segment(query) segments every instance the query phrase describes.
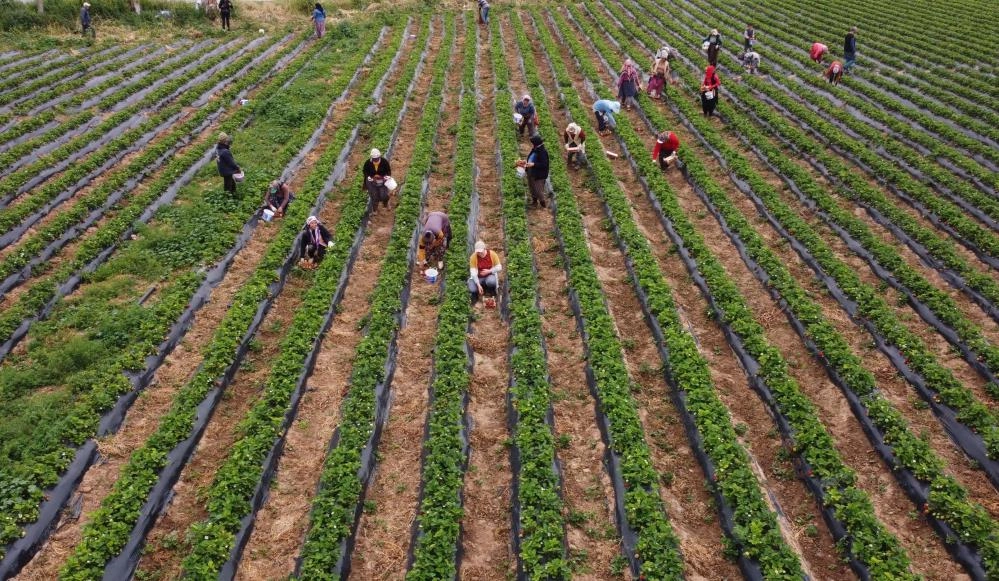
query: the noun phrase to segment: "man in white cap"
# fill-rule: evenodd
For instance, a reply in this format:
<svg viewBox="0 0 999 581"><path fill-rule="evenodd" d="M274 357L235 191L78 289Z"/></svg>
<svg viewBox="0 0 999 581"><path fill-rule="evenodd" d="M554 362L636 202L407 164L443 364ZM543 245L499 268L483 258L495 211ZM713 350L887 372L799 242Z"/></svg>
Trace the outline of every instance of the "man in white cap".
<svg viewBox="0 0 999 581"><path fill-rule="evenodd" d="M82 6L80 14L80 18L82 29L82 33L85 37L90 31L92 34L93 30L91 27L91 17L89 11L90 6L91 6L89 2L84 2Z"/></svg>
<svg viewBox="0 0 999 581"><path fill-rule="evenodd" d="M469 260L470 276L468 283L468 288L471 294L472 303L477 304L480 297L485 297L486 306L491 308L495 306L495 299L498 287L498 273L502 271L502 266L498 254L494 251L487 249L486 245L481 239L475 243L475 251L471 255Z"/></svg>
<svg viewBox="0 0 999 581"><path fill-rule="evenodd" d="M388 206L389 194L389 190L385 183L387 179L391 177L391 169L389 161L383 157L379 149L375 148L370 151L370 157L365 163L363 167L363 173L365 178L364 185L368 192L372 203L372 214L376 211L378 203L381 202L386 209Z"/></svg>
<svg viewBox="0 0 999 581"><path fill-rule="evenodd" d="M301 237L300 248L301 267L308 270L315 269L323 259L331 239L331 235L327 228L321 224L318 218L314 215L308 217Z"/></svg>
<svg viewBox="0 0 999 581"><path fill-rule="evenodd" d="M528 137L532 136L535 132L537 123L537 112L530 96L525 94L519 102L515 106L515 112L522 116L518 128L519 135L523 136L525 129L527 130Z"/></svg>

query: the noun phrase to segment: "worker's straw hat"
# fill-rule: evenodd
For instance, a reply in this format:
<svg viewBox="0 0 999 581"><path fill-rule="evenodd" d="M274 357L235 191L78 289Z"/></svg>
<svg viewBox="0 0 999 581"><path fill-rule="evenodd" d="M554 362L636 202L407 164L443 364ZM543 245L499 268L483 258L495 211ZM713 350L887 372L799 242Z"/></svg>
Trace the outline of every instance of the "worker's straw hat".
<svg viewBox="0 0 999 581"><path fill-rule="evenodd" d="M483 240L479 240L475 243L475 247L474 247L476 252L484 252L486 249L486 245Z"/></svg>
<svg viewBox="0 0 999 581"><path fill-rule="evenodd" d="M370 157L373 159L377 159L381 157L381 153L379 149L375 148L373 148L370 153Z"/></svg>

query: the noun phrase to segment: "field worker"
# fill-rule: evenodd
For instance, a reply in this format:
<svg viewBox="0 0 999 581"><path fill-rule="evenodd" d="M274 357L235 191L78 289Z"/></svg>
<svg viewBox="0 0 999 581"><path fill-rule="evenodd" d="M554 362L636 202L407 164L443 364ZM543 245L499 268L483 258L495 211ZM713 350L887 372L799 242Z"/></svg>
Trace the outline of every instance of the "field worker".
<svg viewBox="0 0 999 581"><path fill-rule="evenodd" d="M593 110L598 123L598 132L603 135L608 128L613 129L616 125L613 115L620 112L621 106L620 102L603 99L596 101L593 105Z"/></svg>
<svg viewBox="0 0 999 581"><path fill-rule="evenodd" d="M519 128L519 135L523 136L525 129L529 137L535 134L538 119L537 112L530 96L525 94L519 102L515 106L515 112L521 116L518 126Z"/></svg>
<svg viewBox="0 0 999 581"><path fill-rule="evenodd" d="M666 80L670 77L670 65L669 61L671 53L671 49L667 46L663 46L657 52L653 60L650 74L650 78L647 85L647 92L651 98L658 98L662 96Z"/></svg>
<svg viewBox="0 0 999 581"><path fill-rule="evenodd" d="M289 187L283 180L273 180L269 186L264 201L264 208L271 210L275 217L282 217L284 214L288 205L293 197Z"/></svg>
<svg viewBox="0 0 999 581"><path fill-rule="evenodd" d="M825 74L827 81L835 85L838 85L842 78L844 69L843 65L838 60L834 60L828 68Z"/></svg>
<svg viewBox="0 0 999 581"><path fill-rule="evenodd" d="M314 23L316 36L317 39L321 39L325 32L325 24L326 14L323 7L320 3L315 3L313 13L311 19Z"/></svg>
<svg viewBox="0 0 999 581"><path fill-rule="evenodd" d="M451 226L448 216L443 212L436 211L429 214L424 222L421 235L418 243L417 264L423 269L428 263L436 263L438 271L442 269L445 252L450 243L452 236Z"/></svg>
<svg viewBox="0 0 999 581"><path fill-rule="evenodd" d="M527 171L527 177L533 205L540 204L542 208L547 206L545 201L547 180L549 176L549 155L545 147L541 136L535 133L531 138L532 149L528 156L524 165Z"/></svg>
<svg viewBox="0 0 999 581"><path fill-rule="evenodd" d="M844 46L844 58L845 62L844 67L847 72L850 72L855 64L856 56L856 27L852 27L845 37Z"/></svg>
<svg viewBox="0 0 999 581"><path fill-rule="evenodd" d="M810 53L810 57L814 62L821 63L828 52L828 47L822 43L816 42L811 46Z"/></svg>
<svg viewBox="0 0 999 581"><path fill-rule="evenodd" d="M585 143L586 137L585 132L577 123L569 123L563 134L563 139L567 154L567 165L573 163L574 157L576 167L580 166L585 158Z"/></svg>
<svg viewBox="0 0 999 581"><path fill-rule="evenodd" d="M478 303L480 297L485 297L486 306L495 307L495 298L499 284L498 274L502 271L502 266L498 255L495 251L487 249L486 243L479 239L475 244L475 250L470 257L469 261L470 275L468 285L473 306Z"/></svg>
<svg viewBox="0 0 999 581"><path fill-rule="evenodd" d="M653 159L659 163L661 169L665 171L669 166L669 162L676 158L671 157L678 151L680 144L677 136L673 132L664 130L658 134L652 154Z"/></svg>
<svg viewBox="0 0 999 581"><path fill-rule="evenodd" d="M220 12L222 27L223 30L231 30L230 21L231 12L233 7L231 0L219 0L218 6Z"/></svg>
<svg viewBox="0 0 999 581"><path fill-rule="evenodd" d="M708 65L705 70L705 75L700 88L700 93L702 105L702 110L705 117L712 117L718 102L718 90L721 84L713 65Z"/></svg>
<svg viewBox="0 0 999 581"><path fill-rule="evenodd" d="M82 29L81 33L85 36L91 31L91 16L89 10L91 6L89 2L84 2L81 9L80 16L81 27Z"/></svg>
<svg viewBox="0 0 999 581"><path fill-rule="evenodd" d="M388 178L391 177L391 169L389 161L383 157L379 149L375 148L371 150L369 159L365 161L363 168L363 174L365 179L364 186L367 190L371 199L372 209L372 214L376 211L378 203L381 202L386 209L388 206L389 194L389 190L385 183Z"/></svg>
<svg viewBox="0 0 999 581"><path fill-rule="evenodd" d="M744 52L750 51L753 47L755 43L755 32L753 24L747 24L747 27L744 32Z"/></svg>
<svg viewBox="0 0 999 581"><path fill-rule="evenodd" d="M632 103L637 104L636 97L641 88L641 78L637 67L631 59L627 59L624 63L619 75L618 84L618 98L624 104L627 109L631 109Z"/></svg>
<svg viewBox="0 0 999 581"><path fill-rule="evenodd" d="M300 246L301 267L305 269L311 270L317 267L324 257L331 239L330 233L326 227L322 225L316 216L309 216L306 221L303 231Z"/></svg>
<svg viewBox="0 0 999 581"><path fill-rule="evenodd" d="M707 53L709 63L713 66L717 66L718 57L722 43L721 35L717 29L713 29L709 35L705 37L704 42L705 49Z"/></svg>
<svg viewBox="0 0 999 581"><path fill-rule="evenodd" d="M757 52L750 50L743 55L743 65L749 74L757 74L761 59L760 55Z"/></svg>
<svg viewBox="0 0 999 581"><path fill-rule="evenodd" d="M487 0L478 0L478 4L479 24L488 24L488 18L490 6Z"/></svg>
<svg viewBox="0 0 999 581"><path fill-rule="evenodd" d="M219 135L216 148L217 164L218 172L223 178L223 190L231 194L236 194L236 183L234 175L243 172L236 162L231 151L232 137L223 132Z"/></svg>

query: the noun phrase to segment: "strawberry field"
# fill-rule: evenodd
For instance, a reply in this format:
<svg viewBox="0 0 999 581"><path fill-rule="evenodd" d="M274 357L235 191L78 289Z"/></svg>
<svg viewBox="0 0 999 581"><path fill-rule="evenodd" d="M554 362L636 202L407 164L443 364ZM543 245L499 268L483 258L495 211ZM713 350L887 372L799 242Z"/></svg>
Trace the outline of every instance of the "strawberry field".
<svg viewBox="0 0 999 581"><path fill-rule="evenodd" d="M306 579L999 579L999 61L999 9L982 0L914 1L887 11L858 0L839 0L827 11L805 2L582 0L566 3L492 4L488 23L479 22L474 4L364 11L332 19L322 40L301 26L157 40L102 40L77 49L0 47L0 577L27 580ZM663 45L677 49L661 99L643 93L600 134L592 104L617 97L621 65L630 58L645 72ZM531 95L551 161L547 207L535 206L516 165L532 148L512 121L513 105ZM428 284L415 260L422 220L431 211L447 211L453 232L439 281ZM499 299L495 309L471 303L466 285L470 253L480 238L502 258ZM382 150L398 183L387 209L372 209L360 169L373 147ZM699 94L707 58L701 43L712 28L721 32L719 109L706 118ZM298 267L303 224L314 214L332 234L324 259L313 270ZM213 153L223 130L245 175L235 195L223 190ZM858 64L836 85L822 75L851 27L858 27ZM283 217L264 221L261 201L276 178L296 194ZM587 135L585 164L567 165L562 132L574 121ZM677 161L664 171L650 152L664 129L680 140ZM751 75L740 61L747 18L756 26L760 71ZM807 49L818 39L832 49L824 65L810 61Z"/></svg>

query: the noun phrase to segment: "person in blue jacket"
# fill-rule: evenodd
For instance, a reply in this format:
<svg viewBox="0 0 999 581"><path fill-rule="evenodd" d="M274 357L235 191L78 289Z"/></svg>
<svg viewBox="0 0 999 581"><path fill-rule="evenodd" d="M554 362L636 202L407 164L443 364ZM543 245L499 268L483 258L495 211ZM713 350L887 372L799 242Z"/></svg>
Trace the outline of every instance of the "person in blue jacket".
<svg viewBox="0 0 999 581"><path fill-rule="evenodd" d="M620 112L621 106L620 102L604 99L596 101L593 105L593 109L598 125L598 133L604 134L608 127L612 129L617 126L613 115Z"/></svg>
<svg viewBox="0 0 999 581"><path fill-rule="evenodd" d="M845 37L844 44L844 67L847 72L850 72L855 64L856 58L856 27L852 27Z"/></svg>
<svg viewBox="0 0 999 581"><path fill-rule="evenodd" d="M325 26L326 14L321 4L317 2L314 7L313 13L311 19L314 23L316 36L317 39L321 39L325 32Z"/></svg>

